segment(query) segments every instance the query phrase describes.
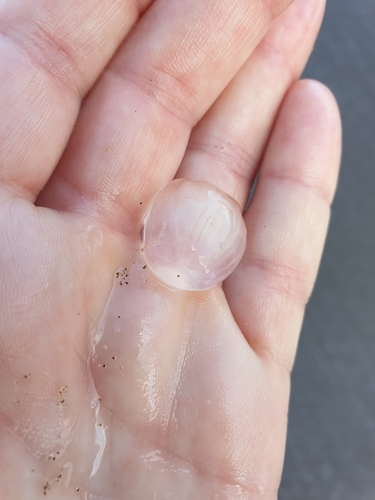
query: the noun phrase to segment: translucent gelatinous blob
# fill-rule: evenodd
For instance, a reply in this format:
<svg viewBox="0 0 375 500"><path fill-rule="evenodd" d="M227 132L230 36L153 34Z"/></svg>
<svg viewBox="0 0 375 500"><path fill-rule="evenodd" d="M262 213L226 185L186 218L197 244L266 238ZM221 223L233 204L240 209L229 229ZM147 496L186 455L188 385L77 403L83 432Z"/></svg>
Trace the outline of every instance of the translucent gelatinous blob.
<svg viewBox="0 0 375 500"><path fill-rule="evenodd" d="M151 270L161 282L174 289L195 291L208 289L220 283L232 273L242 258L246 245L246 229L240 207L234 199L207 182L176 179L165 185L158 193L145 217L143 232L144 254L146 262Z"/></svg>

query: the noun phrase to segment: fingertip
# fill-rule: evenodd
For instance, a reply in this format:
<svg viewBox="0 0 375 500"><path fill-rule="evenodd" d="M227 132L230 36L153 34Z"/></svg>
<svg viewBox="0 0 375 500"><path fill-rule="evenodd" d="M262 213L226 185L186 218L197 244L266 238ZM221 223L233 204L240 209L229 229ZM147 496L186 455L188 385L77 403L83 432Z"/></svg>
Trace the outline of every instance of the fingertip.
<svg viewBox="0 0 375 500"><path fill-rule="evenodd" d="M336 104L336 100L331 90L323 83L314 79L307 79L301 79L295 82L291 87L287 95L296 95L300 96L304 95L307 97L321 101L329 105Z"/></svg>
<svg viewBox="0 0 375 500"><path fill-rule="evenodd" d="M336 187L341 156L342 131L340 114L337 102L331 90L323 84L314 80L306 79L299 81L292 85L284 100L280 110L268 148L264 165L261 169L261 173L286 176L313 185L319 189L330 205L333 198Z"/></svg>
<svg viewBox="0 0 375 500"><path fill-rule="evenodd" d="M339 132L341 133L341 119L339 107L336 99L333 93L325 84L313 79L301 79L292 86L286 98L298 100L306 107L306 113L313 111L315 112L310 114L315 115L321 119L329 120L334 126L339 128Z"/></svg>

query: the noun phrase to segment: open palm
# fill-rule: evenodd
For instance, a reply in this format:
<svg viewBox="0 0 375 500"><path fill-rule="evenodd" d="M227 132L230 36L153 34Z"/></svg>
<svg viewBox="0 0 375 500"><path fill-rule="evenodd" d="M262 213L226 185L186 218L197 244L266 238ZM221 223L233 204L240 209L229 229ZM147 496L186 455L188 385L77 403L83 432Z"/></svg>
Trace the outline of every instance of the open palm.
<svg viewBox="0 0 375 500"><path fill-rule="evenodd" d="M317 82L296 82L311 50L322 18L324 0L270 0L211 1L207 0L105 0L101 1L5 0L0 4L0 112L0 497L5 500L64 499L120 500L237 500L276 499L282 468L287 420L289 378L304 311L315 278L324 241L340 157L340 124L335 102L328 90ZM249 241L244 259L224 284L206 292L172 292L155 281L135 248L145 211L160 187L176 176L212 182L245 206L250 186L259 169L257 189L245 216Z"/></svg>

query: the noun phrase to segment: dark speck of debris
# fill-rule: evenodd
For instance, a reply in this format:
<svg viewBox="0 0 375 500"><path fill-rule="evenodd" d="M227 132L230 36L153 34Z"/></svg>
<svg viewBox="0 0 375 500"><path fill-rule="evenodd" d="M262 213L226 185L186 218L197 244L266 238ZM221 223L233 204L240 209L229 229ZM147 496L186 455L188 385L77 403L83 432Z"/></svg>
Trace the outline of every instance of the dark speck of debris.
<svg viewBox="0 0 375 500"><path fill-rule="evenodd" d="M65 397L68 391L68 390L67 386L65 386L59 391L60 399L60 404L64 404L65 400Z"/></svg>
<svg viewBox="0 0 375 500"><path fill-rule="evenodd" d="M52 489L51 488L50 484L48 483L50 482L46 482L43 488L44 493L42 494L46 495L48 490Z"/></svg>
<svg viewBox="0 0 375 500"><path fill-rule="evenodd" d="M180 275L177 275L177 277L180 277Z"/></svg>
<svg viewBox="0 0 375 500"><path fill-rule="evenodd" d="M140 202L140 206L141 205L144 203Z"/></svg>
<svg viewBox="0 0 375 500"><path fill-rule="evenodd" d="M106 366L106 364L103 364L102 367L105 368Z"/></svg>
<svg viewBox="0 0 375 500"><path fill-rule="evenodd" d="M143 269L146 269L147 266L145 265L144 264Z"/></svg>
<svg viewBox="0 0 375 500"><path fill-rule="evenodd" d="M80 489L81 488L76 488L76 492L78 492Z"/></svg>
<svg viewBox="0 0 375 500"><path fill-rule="evenodd" d="M114 356L112 356L112 359L115 360L117 358Z"/></svg>

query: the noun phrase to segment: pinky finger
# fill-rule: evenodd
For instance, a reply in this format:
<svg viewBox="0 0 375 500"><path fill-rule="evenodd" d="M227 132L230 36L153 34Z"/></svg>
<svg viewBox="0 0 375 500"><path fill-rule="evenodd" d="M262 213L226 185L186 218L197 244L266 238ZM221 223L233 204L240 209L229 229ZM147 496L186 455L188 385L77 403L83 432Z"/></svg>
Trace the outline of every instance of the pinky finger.
<svg viewBox="0 0 375 500"><path fill-rule="evenodd" d="M284 101L273 131L260 171L255 195L245 216L248 232L248 243L245 256L235 272L225 283L225 292L234 317L249 343L258 353L272 356L290 371L293 363L305 307L315 281L328 227L330 208L337 182L341 151L341 123L335 99L326 87L315 81L300 81L293 85Z"/></svg>

